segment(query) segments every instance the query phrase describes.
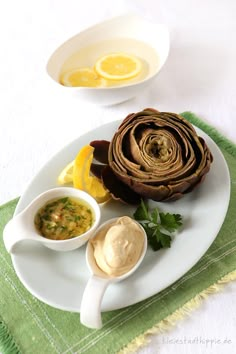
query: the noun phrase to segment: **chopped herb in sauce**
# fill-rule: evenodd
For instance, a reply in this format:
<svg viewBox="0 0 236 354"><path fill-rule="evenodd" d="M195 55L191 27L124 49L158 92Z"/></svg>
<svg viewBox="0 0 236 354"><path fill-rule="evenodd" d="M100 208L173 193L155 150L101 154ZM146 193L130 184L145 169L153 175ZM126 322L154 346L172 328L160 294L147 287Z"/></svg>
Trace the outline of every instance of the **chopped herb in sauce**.
<svg viewBox="0 0 236 354"><path fill-rule="evenodd" d="M92 210L88 204L81 200L69 197L65 197L56 199L50 201L41 208L40 208L35 217L34 222L37 229L41 235L49 239L58 240L63 240L72 238L80 235L90 229L93 223L94 219Z"/></svg>

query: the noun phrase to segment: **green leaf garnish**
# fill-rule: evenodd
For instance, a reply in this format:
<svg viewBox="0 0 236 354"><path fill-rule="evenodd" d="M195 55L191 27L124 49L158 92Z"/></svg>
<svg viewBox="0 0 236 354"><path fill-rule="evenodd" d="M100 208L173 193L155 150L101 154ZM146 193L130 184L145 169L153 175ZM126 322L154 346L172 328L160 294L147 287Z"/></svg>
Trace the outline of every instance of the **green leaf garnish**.
<svg viewBox="0 0 236 354"><path fill-rule="evenodd" d="M178 227L182 225L182 218L180 214L172 214L168 213L164 214L165 213L161 213L159 214L160 218L160 222L162 227L170 232L174 232Z"/></svg>
<svg viewBox="0 0 236 354"><path fill-rule="evenodd" d="M155 209L150 210L147 204L142 199L140 204L137 208L133 215L135 219L142 225L146 232L148 240L149 245L151 246L154 251L156 251L162 248L170 248L172 239L170 234L176 231L182 224L182 216L179 214L173 214L160 212L158 208L153 208Z"/></svg>
<svg viewBox="0 0 236 354"><path fill-rule="evenodd" d="M136 210L134 214L134 218L138 221L138 220L142 221L140 220L149 220L149 215L147 206L142 199L141 202L137 209Z"/></svg>

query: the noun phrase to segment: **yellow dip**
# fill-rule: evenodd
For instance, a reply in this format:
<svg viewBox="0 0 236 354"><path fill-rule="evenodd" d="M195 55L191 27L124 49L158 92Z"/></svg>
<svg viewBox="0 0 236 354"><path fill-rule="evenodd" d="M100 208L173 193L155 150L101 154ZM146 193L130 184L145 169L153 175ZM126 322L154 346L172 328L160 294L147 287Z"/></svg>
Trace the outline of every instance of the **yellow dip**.
<svg viewBox="0 0 236 354"><path fill-rule="evenodd" d="M60 198L54 199L46 203L43 207L39 209L35 217L34 222L37 229L42 236L49 239L58 240L64 240L72 238L80 235L84 233L90 229L94 221L93 211L89 205L83 201L75 198L67 197Z"/></svg>
<svg viewBox="0 0 236 354"><path fill-rule="evenodd" d="M114 222L105 226L100 230L98 232L94 238L89 241L93 245L95 259L98 266L102 271L111 276L119 276L124 274L133 268L140 258L144 245L144 236L143 231L139 225L134 220L127 216L119 218Z"/></svg>

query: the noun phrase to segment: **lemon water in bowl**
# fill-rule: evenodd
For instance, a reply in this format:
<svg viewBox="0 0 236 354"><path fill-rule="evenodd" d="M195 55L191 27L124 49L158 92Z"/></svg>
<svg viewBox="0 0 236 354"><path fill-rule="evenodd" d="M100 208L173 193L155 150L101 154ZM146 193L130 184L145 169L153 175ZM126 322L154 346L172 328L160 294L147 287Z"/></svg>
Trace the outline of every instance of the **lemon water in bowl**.
<svg viewBox="0 0 236 354"><path fill-rule="evenodd" d="M169 53L169 33L166 25L150 23L145 20L134 15L124 15L115 17L90 27L67 40L56 49L51 56L48 61L46 69L48 74L55 83L55 94L65 91L65 100L66 94L70 92L74 97L94 104L105 105L111 105L123 102L143 93L146 89L153 81L162 68L166 61ZM114 62L114 54L123 56L123 61L121 67L123 64L127 73L132 75L124 76L118 80L113 71L105 70L103 64L107 62L107 57L109 63ZM130 70L130 67L127 62L131 63L135 68Z"/></svg>
<svg viewBox="0 0 236 354"><path fill-rule="evenodd" d="M82 48L74 53L66 59L61 68L59 78L60 83L65 86L100 87L109 87L133 84L143 80L151 76L158 70L159 62L158 54L155 49L146 43L132 38L117 38L110 40L104 40Z"/></svg>

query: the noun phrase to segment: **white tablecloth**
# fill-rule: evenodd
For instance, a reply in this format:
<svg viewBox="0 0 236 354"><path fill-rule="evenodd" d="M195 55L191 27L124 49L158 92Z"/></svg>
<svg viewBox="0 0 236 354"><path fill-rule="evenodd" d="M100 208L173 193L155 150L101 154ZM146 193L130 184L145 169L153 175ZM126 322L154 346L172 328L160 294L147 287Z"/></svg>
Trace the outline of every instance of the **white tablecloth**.
<svg viewBox="0 0 236 354"><path fill-rule="evenodd" d="M104 123L123 118L129 113L148 107L153 107L163 111L179 112L192 110L230 139L236 143L235 113L236 108L236 1L228 0L181 0L177 2L169 0L109 1L75 0L65 1L59 0L37 1L23 0L19 2L10 0L0 3L0 93L0 204L22 194L27 184L48 159L68 143L82 134ZM168 60L154 84L140 96L132 100L116 106L101 107L85 103L77 98L62 94L47 75L45 69L48 58L58 45L81 30L93 24L126 10L131 10L146 17L151 21L168 24L170 30L171 40L171 48ZM211 296L185 320L181 321L170 331L160 336L153 336L150 344L138 352L139 354L158 353L164 354L203 353L236 353L236 284L232 283L225 286L221 292Z"/></svg>

